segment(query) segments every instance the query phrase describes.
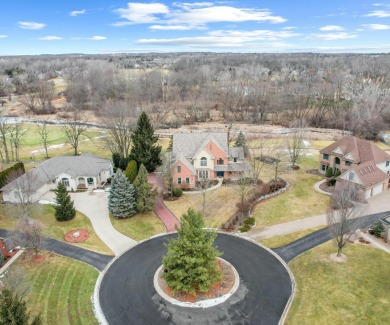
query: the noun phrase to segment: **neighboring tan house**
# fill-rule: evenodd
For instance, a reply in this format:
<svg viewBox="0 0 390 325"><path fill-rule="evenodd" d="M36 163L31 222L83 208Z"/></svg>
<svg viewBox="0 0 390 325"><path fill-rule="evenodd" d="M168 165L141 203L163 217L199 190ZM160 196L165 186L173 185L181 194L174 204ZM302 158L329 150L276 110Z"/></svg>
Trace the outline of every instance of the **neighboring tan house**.
<svg viewBox="0 0 390 325"><path fill-rule="evenodd" d="M351 136L346 136L323 149L320 152L319 172L325 174L327 169L331 166L334 172L340 170L341 174L338 178L338 182L349 181L359 185L364 191L366 199L388 189L390 185L390 155L370 141Z"/></svg>
<svg viewBox="0 0 390 325"><path fill-rule="evenodd" d="M47 192L56 188L59 182L64 183L69 191L80 189L96 188L100 184L108 179L113 173L112 161L87 153L79 156L59 156L47 160L35 168L28 172L1 188L3 196L3 201L12 203L31 202L36 202Z"/></svg>
<svg viewBox="0 0 390 325"><path fill-rule="evenodd" d="M196 132L174 133L173 138L172 154L175 160L172 169L172 175L175 186L185 188L194 188L198 180L208 179L213 180L217 178L236 179L242 175L246 176L250 169L250 165L244 158L244 151L242 147L228 147L228 131L226 127L225 132Z"/></svg>

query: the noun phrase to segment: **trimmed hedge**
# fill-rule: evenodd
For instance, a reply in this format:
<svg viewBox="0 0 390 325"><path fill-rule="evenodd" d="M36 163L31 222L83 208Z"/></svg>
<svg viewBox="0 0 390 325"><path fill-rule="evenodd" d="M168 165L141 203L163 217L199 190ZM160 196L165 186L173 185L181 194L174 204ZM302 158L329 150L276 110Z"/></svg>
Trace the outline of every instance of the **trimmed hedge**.
<svg viewBox="0 0 390 325"><path fill-rule="evenodd" d="M17 177L12 178L12 173L19 176L25 173L25 171L24 164L21 162L19 162L14 165L10 167L5 170L0 172L0 188L1 188L9 183L13 180L17 178ZM9 178L11 177L12 179Z"/></svg>

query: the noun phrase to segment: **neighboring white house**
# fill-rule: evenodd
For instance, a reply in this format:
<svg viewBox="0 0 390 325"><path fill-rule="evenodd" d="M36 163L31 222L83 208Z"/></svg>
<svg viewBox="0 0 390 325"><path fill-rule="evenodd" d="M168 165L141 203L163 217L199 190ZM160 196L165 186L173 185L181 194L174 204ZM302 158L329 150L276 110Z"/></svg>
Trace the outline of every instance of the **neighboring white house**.
<svg viewBox="0 0 390 325"><path fill-rule="evenodd" d="M79 156L61 156L52 158L44 162L35 168L19 177L2 188L3 201L12 203L31 202L36 202L48 191L56 188L59 182L64 183L69 191L76 190L82 188L95 188L100 184L108 179L113 173L112 161L87 153Z"/></svg>

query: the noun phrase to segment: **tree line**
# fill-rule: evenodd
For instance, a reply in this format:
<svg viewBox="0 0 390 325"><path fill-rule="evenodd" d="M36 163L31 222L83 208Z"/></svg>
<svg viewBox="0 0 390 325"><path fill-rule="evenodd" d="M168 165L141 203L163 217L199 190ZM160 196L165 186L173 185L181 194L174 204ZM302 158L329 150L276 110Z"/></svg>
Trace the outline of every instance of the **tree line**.
<svg viewBox="0 0 390 325"><path fill-rule="evenodd" d="M136 116L143 110L149 114L155 127L177 126L202 121L234 121L253 123L273 123L288 125L293 121L305 119L309 126L346 129L366 138L375 138L379 130L387 128L390 123L389 99L390 55L386 54L245 54L186 53L182 54L120 55L59 56L39 57L7 57L0 62L0 97L18 96L18 100L25 109L35 114L57 113L65 118L74 110L92 110L103 123L109 123L113 110L117 115ZM58 92L53 81L56 76L64 79L64 91ZM53 99L58 97L65 98L65 103L60 107L53 105ZM129 61L136 62L129 65L122 63Z"/></svg>

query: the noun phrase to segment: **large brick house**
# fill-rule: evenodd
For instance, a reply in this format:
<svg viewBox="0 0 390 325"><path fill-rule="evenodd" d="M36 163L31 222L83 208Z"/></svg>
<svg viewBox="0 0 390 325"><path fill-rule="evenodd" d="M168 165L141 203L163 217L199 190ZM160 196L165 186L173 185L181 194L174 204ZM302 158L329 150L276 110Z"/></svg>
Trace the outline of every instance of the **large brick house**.
<svg viewBox="0 0 390 325"><path fill-rule="evenodd" d="M351 136L346 136L326 147L320 151L319 167L318 171L324 175L327 169L331 166L334 172L340 170L341 174L336 181L341 182L348 181L359 185L363 192L366 199L388 189L390 185L390 155L370 141Z"/></svg>
<svg viewBox="0 0 390 325"><path fill-rule="evenodd" d="M172 170L172 176L175 185L182 188L194 188L198 180L208 179L212 180L217 178L236 179L241 175L247 175L250 169L250 165L244 158L244 151L242 147L228 147L228 133L226 127L225 132L178 132L173 135L173 140L172 152L174 159Z"/></svg>

